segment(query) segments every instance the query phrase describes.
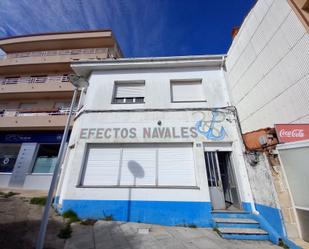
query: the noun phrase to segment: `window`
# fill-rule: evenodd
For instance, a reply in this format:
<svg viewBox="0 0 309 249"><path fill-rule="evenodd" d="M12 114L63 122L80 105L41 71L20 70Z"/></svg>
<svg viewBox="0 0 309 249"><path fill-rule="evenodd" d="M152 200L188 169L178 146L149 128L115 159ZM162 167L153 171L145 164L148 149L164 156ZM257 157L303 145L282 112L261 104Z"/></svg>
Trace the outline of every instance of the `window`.
<svg viewBox="0 0 309 249"><path fill-rule="evenodd" d="M56 164L58 153L60 146L59 144L40 144L35 163L33 169L33 173L53 173Z"/></svg>
<svg viewBox="0 0 309 249"><path fill-rule="evenodd" d="M90 145L85 159L83 176L81 181L81 185L86 186L113 186L117 187L126 186L157 186L155 187L178 186L189 187L196 186L194 161L193 157L192 144L125 144L121 145Z"/></svg>
<svg viewBox="0 0 309 249"><path fill-rule="evenodd" d="M34 75L36 76L31 76L31 83L45 83L47 80L47 75Z"/></svg>
<svg viewBox="0 0 309 249"><path fill-rule="evenodd" d="M17 84L20 78L19 76L15 77L5 77L4 84Z"/></svg>
<svg viewBox="0 0 309 249"><path fill-rule="evenodd" d="M202 80L172 80L171 83L171 92L172 102L189 102L206 101L204 93L203 85L202 84Z"/></svg>
<svg viewBox="0 0 309 249"><path fill-rule="evenodd" d="M3 172L8 173L12 172L15 165L16 160L18 156L21 145L19 144L0 144L0 172Z"/></svg>
<svg viewBox="0 0 309 249"><path fill-rule="evenodd" d="M144 103L145 89L145 83L143 82L136 82L132 83L130 82L122 83L116 82L115 84L113 100L112 103L123 104L131 104Z"/></svg>
<svg viewBox="0 0 309 249"><path fill-rule="evenodd" d="M37 103L20 103L19 108L19 109L26 110L32 109L36 104Z"/></svg>

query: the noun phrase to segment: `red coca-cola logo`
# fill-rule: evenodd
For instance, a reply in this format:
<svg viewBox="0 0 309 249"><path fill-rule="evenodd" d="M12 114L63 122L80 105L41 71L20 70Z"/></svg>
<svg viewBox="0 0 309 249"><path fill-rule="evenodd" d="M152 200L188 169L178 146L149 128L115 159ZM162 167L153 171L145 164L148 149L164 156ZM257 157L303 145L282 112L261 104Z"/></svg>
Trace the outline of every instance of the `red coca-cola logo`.
<svg viewBox="0 0 309 249"><path fill-rule="evenodd" d="M290 137L301 138L305 136L304 131L303 129L295 129L291 130L285 129L281 129L279 132L280 136L283 137Z"/></svg>

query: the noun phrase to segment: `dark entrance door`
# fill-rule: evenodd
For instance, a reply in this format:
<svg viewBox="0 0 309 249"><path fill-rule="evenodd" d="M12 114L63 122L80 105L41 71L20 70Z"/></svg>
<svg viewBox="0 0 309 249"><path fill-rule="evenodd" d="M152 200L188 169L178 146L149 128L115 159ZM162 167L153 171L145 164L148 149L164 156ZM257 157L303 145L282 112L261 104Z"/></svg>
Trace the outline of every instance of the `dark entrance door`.
<svg viewBox="0 0 309 249"><path fill-rule="evenodd" d="M210 189L210 196L212 204L214 210L227 209L232 208L241 209L241 204L240 199L238 194L237 185L235 178L233 166L231 160L231 152L221 151L214 152L205 152L205 158L209 189Z"/></svg>

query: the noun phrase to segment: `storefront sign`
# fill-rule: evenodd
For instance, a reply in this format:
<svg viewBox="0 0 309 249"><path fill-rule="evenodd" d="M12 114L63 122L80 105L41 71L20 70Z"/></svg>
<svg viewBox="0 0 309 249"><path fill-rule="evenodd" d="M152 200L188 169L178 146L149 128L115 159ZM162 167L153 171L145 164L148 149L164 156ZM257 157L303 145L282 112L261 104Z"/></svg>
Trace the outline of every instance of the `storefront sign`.
<svg viewBox="0 0 309 249"><path fill-rule="evenodd" d="M280 143L291 142L299 141L309 139L309 124L276 124L275 127L278 138Z"/></svg>
<svg viewBox="0 0 309 249"><path fill-rule="evenodd" d="M130 128L87 128L81 129L80 135L80 139L116 139L120 138L124 139L131 138L129 139L140 138L172 138L195 138L198 136L197 132L194 127L143 127L139 129L135 127Z"/></svg>
<svg viewBox="0 0 309 249"><path fill-rule="evenodd" d="M213 111L211 112L194 112L193 115L196 120L192 126L188 125L163 126L159 125L155 127L149 127L138 124L134 127L117 127L117 125L113 127L104 127L82 128L79 135L80 139L140 139L182 139L202 137L202 138L213 141L219 141L225 139L227 134L223 124L226 118L225 114L220 112Z"/></svg>

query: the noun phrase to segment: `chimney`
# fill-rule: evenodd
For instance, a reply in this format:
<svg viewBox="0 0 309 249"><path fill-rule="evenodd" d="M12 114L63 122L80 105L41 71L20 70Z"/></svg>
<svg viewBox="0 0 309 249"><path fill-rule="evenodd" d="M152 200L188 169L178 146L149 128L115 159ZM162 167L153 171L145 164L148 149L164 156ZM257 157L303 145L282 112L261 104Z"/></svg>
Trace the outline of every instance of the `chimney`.
<svg viewBox="0 0 309 249"><path fill-rule="evenodd" d="M232 39L234 39L238 33L240 29L240 27L233 27L231 33Z"/></svg>

